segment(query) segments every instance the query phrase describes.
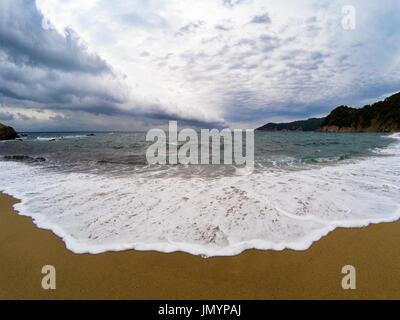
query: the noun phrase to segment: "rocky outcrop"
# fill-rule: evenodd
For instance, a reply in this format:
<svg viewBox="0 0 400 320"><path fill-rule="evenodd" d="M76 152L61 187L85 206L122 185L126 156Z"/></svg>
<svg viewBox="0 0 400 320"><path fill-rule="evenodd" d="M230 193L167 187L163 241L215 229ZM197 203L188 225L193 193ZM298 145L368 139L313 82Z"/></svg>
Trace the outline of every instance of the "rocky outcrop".
<svg viewBox="0 0 400 320"><path fill-rule="evenodd" d="M18 161L31 162L42 162L46 161L46 159L42 157L32 157L25 155L7 155L3 157L5 158L3 159L8 160Z"/></svg>
<svg viewBox="0 0 400 320"><path fill-rule="evenodd" d="M18 137L18 135L12 127L6 126L0 123L0 140L10 140L14 139Z"/></svg>

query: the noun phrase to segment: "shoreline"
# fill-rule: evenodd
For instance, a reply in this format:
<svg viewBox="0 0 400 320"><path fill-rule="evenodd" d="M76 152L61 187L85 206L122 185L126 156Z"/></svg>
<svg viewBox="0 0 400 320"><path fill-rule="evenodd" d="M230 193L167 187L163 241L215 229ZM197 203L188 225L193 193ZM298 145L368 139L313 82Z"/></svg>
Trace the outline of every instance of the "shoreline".
<svg viewBox="0 0 400 320"><path fill-rule="evenodd" d="M400 291L398 287L400 280L400 248L396 240L400 235L400 221L370 225L363 228L337 228L304 251L296 251L288 249L281 251L261 250L251 249L234 256L204 258L182 252L164 253L152 251L138 251L132 250L94 254L76 254L66 249L64 242L49 230L40 229L33 223L32 218L20 215L11 207L19 201L10 196L0 193L0 259L2 263L0 275L0 299L400 299ZM57 274L57 289L46 291L41 288L42 267L49 264L55 266ZM357 273L357 290L342 290L341 281L344 276L341 272L342 267L349 264L355 266Z"/></svg>

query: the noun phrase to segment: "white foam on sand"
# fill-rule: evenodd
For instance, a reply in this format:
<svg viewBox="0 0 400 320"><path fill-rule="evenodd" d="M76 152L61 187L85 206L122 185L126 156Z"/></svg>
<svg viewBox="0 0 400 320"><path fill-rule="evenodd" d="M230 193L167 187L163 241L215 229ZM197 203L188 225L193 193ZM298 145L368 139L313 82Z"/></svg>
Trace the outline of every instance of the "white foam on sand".
<svg viewBox="0 0 400 320"><path fill-rule="evenodd" d="M22 201L13 207L22 215L31 216L38 227L51 230L63 239L70 250L76 253L96 253L129 249L170 252L178 250L207 256L234 255L251 248L281 250L285 248L304 250L336 227L361 227L373 223L394 221L400 218L400 142L378 152L384 155L337 165L298 171L270 170L260 173L213 179L172 177L164 178L150 178L137 174L121 177L93 174L56 172L22 163L7 161L0 161L0 189ZM400 134L393 134L391 138L400 140Z"/></svg>

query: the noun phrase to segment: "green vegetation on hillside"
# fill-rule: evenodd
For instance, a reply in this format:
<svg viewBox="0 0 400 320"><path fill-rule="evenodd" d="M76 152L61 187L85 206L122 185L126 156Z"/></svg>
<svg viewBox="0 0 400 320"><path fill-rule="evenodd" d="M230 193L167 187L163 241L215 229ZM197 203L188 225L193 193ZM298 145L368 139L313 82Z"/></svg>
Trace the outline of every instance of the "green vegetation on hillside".
<svg viewBox="0 0 400 320"><path fill-rule="evenodd" d="M343 106L338 107L331 112L324 120L319 131L325 131L324 127L326 128L334 126L339 128L346 128L350 130L357 131L391 132L400 130L400 93L399 93L387 98L383 101L378 102L371 105L367 105L359 109Z"/></svg>
<svg viewBox="0 0 400 320"><path fill-rule="evenodd" d="M307 120L296 121L288 123L269 123L256 129L259 131L311 131L334 132L400 132L400 92L387 98L383 101L377 102L371 105L367 105L362 108L354 108L342 105L336 108L325 118L311 118Z"/></svg>

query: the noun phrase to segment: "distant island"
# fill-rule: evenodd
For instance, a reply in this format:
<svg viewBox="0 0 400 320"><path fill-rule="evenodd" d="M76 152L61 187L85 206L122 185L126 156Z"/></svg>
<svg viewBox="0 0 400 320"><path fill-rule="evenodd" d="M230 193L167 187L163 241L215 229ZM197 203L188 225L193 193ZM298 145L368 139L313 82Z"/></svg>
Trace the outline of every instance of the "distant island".
<svg viewBox="0 0 400 320"><path fill-rule="evenodd" d="M256 130L261 131L315 131L319 128L320 128L325 119L326 118L311 118L307 120L302 120L286 123L269 123L261 127L256 129Z"/></svg>
<svg viewBox="0 0 400 320"><path fill-rule="evenodd" d="M325 118L311 118L307 120L296 121L287 123L269 123L256 129L258 131L307 131L330 132L400 132L400 92L387 98L383 101L377 102L371 105L367 105L362 108L354 108L346 106L340 106L336 108Z"/></svg>

